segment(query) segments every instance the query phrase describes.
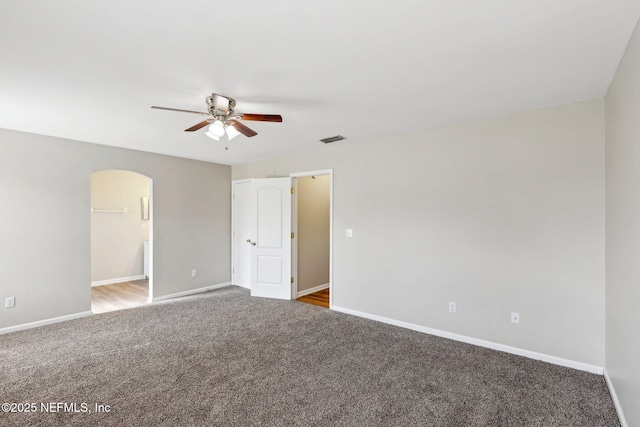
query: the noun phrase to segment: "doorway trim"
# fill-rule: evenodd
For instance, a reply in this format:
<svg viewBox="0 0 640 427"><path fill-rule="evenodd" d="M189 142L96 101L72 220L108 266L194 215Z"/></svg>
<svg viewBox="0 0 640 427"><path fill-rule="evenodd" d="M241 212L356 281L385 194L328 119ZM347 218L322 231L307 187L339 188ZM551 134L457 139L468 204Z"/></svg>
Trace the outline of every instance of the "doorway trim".
<svg viewBox="0 0 640 427"><path fill-rule="evenodd" d="M294 191L294 196L292 202L292 231L296 237L292 239L291 266L293 281L291 288L291 296L293 300L297 299L298 281L298 196L298 178L313 176L318 176L329 175L329 219L330 223L329 228L330 233L329 238L329 309L333 308L333 299L334 295L333 288L333 198L333 169L324 169L320 170L292 173L289 175L292 179L292 184Z"/></svg>
<svg viewBox="0 0 640 427"><path fill-rule="evenodd" d="M148 291L149 289L148 303L152 303L154 299L154 245L154 194L154 179L146 175L149 180L148 214L149 239L148 254L149 258L148 263Z"/></svg>

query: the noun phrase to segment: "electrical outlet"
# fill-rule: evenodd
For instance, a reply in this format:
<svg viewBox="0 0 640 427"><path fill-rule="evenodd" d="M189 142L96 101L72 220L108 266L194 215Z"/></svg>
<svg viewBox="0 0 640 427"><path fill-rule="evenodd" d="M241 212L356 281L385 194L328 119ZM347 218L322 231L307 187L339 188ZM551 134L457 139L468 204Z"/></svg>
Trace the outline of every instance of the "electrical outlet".
<svg viewBox="0 0 640 427"><path fill-rule="evenodd" d="M192 278L198 277L197 276L197 269L193 269L191 272Z"/></svg>
<svg viewBox="0 0 640 427"><path fill-rule="evenodd" d="M5 300L5 308L11 308L15 307L15 297L7 297Z"/></svg>
<svg viewBox="0 0 640 427"><path fill-rule="evenodd" d="M520 314L517 312L511 312L511 323L518 324L520 323Z"/></svg>
<svg viewBox="0 0 640 427"><path fill-rule="evenodd" d="M456 313L457 307L455 302L449 302L449 312L454 313Z"/></svg>

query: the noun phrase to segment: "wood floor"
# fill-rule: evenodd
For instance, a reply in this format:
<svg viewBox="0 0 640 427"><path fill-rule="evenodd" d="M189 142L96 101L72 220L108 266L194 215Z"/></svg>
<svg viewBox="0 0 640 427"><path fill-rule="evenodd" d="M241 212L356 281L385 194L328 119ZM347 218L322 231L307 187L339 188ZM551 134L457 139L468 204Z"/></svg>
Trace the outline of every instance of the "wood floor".
<svg viewBox="0 0 640 427"><path fill-rule="evenodd" d="M95 286L91 288L92 304L92 311L95 313L101 313L139 306L148 303L149 287L148 280L138 280L136 281L119 283L99 286Z"/></svg>
<svg viewBox="0 0 640 427"><path fill-rule="evenodd" d="M91 287L92 303L92 311L95 313L102 313L139 306L147 303L149 293L148 280L140 280L136 281ZM317 292L303 296L297 299L299 301L327 308L329 308L329 288Z"/></svg>
<svg viewBox="0 0 640 427"><path fill-rule="evenodd" d="M297 298L297 300L303 302L324 307L329 309L329 302L330 292L329 288L323 290Z"/></svg>

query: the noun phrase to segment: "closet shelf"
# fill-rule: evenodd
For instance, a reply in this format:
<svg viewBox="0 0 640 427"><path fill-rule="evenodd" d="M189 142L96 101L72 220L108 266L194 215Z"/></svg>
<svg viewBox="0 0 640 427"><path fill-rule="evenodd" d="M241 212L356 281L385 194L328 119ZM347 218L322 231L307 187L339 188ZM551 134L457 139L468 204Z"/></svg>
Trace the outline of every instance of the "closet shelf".
<svg viewBox="0 0 640 427"><path fill-rule="evenodd" d="M91 208L91 212L92 214L97 213L116 213L125 214L129 213L127 208L117 209L97 209Z"/></svg>

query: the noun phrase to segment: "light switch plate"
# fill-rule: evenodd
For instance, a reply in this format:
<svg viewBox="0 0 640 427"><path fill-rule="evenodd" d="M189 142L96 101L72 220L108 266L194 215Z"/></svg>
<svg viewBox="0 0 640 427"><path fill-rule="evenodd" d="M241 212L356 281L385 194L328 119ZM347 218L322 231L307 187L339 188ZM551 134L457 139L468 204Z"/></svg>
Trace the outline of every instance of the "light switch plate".
<svg viewBox="0 0 640 427"><path fill-rule="evenodd" d="M345 232L346 237L353 237L353 229L346 229L346 234Z"/></svg>

